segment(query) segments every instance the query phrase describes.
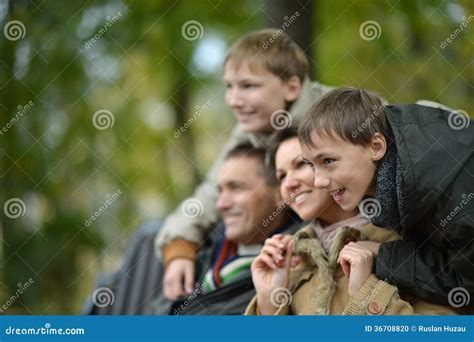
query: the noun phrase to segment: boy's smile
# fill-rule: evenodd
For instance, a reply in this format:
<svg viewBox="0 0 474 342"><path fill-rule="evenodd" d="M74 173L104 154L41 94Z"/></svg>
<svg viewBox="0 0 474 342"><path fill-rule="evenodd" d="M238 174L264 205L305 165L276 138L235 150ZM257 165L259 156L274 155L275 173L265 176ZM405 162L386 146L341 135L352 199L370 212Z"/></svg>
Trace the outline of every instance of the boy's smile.
<svg viewBox="0 0 474 342"><path fill-rule="evenodd" d="M364 196L374 191L373 187L376 168L376 161L383 157L384 151L382 153L372 145L368 146L355 145L349 142L344 140L335 133L331 134L313 132L311 136L313 147L303 145L302 150L304 158L311 164L314 172L314 186L329 192L337 203L345 210L352 210L356 209Z"/></svg>

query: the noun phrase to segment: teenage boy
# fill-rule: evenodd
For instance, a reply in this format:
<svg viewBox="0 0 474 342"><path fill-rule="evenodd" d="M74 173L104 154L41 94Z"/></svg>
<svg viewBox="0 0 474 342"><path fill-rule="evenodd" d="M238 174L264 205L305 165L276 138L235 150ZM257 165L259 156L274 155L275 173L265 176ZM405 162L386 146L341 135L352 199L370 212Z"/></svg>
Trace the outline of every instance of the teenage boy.
<svg viewBox="0 0 474 342"><path fill-rule="evenodd" d="M195 267L196 253L208 230L217 220L218 213L215 205L217 197L217 172L226 153L240 143L249 141L256 146L265 146L273 130L289 125L290 119L293 123L299 120L314 102L318 98L327 92L329 88L309 80L308 71L308 61L303 51L283 32L271 29L267 29L247 34L233 46L229 50L224 63L224 81L226 88L225 99L238 121L238 125L233 130L229 140L222 150L208 174L205 182L198 187L192 196L202 204L202 214L191 218L183 214L182 204L167 218L156 240L156 253L162 252L165 268L164 293L167 298L172 299L191 293L195 280ZM283 112L288 110L290 117Z"/></svg>
<svg viewBox="0 0 474 342"><path fill-rule="evenodd" d="M375 273L379 279L385 279L407 293L432 302L454 305L471 305L474 292L474 124L464 114L412 104L402 105L384 105L377 95L361 89L345 87L332 90L315 103L300 124L299 135L303 148L303 154L314 170L314 187L330 192L338 204L347 211L358 208L369 217L375 226L394 228L404 238L398 241L366 244L377 254ZM350 271L350 265L342 263L346 273ZM465 120L461 126L458 120Z"/></svg>

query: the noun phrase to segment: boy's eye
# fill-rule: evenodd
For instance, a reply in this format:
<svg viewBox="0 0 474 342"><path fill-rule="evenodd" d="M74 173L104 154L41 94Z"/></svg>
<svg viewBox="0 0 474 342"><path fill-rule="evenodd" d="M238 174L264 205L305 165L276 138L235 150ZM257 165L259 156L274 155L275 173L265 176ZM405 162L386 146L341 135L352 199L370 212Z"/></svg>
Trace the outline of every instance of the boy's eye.
<svg viewBox="0 0 474 342"><path fill-rule="evenodd" d="M246 83L248 84L244 84L243 87L246 88L252 88L256 87L256 84Z"/></svg>
<svg viewBox="0 0 474 342"><path fill-rule="evenodd" d="M326 165L330 164L330 163L334 162L334 159L330 158L324 158L323 160L323 164Z"/></svg>

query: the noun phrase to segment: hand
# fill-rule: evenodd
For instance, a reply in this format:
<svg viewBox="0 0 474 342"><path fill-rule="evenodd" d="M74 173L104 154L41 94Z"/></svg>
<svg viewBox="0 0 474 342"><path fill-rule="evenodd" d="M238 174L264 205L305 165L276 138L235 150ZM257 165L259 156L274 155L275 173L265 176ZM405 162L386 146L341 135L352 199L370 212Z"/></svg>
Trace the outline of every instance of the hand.
<svg viewBox="0 0 474 342"><path fill-rule="evenodd" d="M301 261L300 256L292 256L293 244L293 237L290 235L285 235L277 234L271 238L267 239L260 253L253 262L251 268L253 281L257 294L257 304L260 311L263 315L270 315L275 313L279 308L271 303L272 292L275 288L287 286L290 267L296 267Z"/></svg>
<svg viewBox="0 0 474 342"><path fill-rule="evenodd" d="M195 272L195 266L194 261L184 258L178 258L172 260L167 267L165 271L164 278L164 284L163 289L164 295L167 299L174 300L181 296L190 295L193 291Z"/></svg>
<svg viewBox="0 0 474 342"><path fill-rule="evenodd" d="M340 263L344 273L349 279L349 295L352 296L359 290L372 272L374 260L374 252L368 248L362 245L358 242L351 242L342 249L339 255L338 262Z"/></svg>

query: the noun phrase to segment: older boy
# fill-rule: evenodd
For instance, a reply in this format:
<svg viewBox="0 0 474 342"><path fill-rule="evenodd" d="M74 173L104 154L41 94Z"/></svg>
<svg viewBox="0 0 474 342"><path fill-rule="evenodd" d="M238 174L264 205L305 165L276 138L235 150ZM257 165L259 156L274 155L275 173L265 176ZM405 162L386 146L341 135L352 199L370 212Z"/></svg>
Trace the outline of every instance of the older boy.
<svg viewBox="0 0 474 342"><path fill-rule="evenodd" d="M393 228L403 236L403 240L381 243L371 243L367 244L377 255L375 274L380 279L385 279L407 293L429 301L455 306L470 305L471 296L474 292L474 156L474 125L468 120L464 127L455 124L453 116L463 114L417 105L383 105L381 99L375 94L359 89L346 87L333 90L320 99L309 111L301 123L299 134L303 147L303 154L314 169L314 185L331 193L335 200L343 209L350 210L359 207L372 221L376 226ZM349 271L350 265L343 262L344 271Z"/></svg>
<svg viewBox="0 0 474 342"><path fill-rule="evenodd" d="M217 172L226 153L241 142L250 141L256 146L265 146L271 132L281 127L287 126L290 120L294 122L301 118L314 101L328 91L328 88L317 83L311 83L308 76L308 61L303 52L287 35L277 30L267 29L248 34L231 47L225 60L224 69L224 81L226 88L225 98L239 123L234 129L230 138L212 167L205 182L198 187L192 197L202 203L203 211L200 216L190 218L185 216L180 205L167 219L156 240L156 250L163 253L163 259L166 268L164 290L165 297L172 299L191 293L194 280L196 253L205 233L217 219L217 211L215 205L217 197ZM287 110L292 116L285 115Z"/></svg>

